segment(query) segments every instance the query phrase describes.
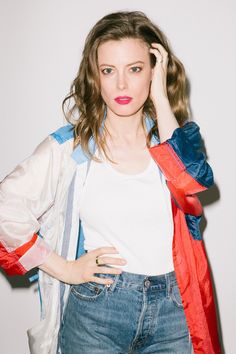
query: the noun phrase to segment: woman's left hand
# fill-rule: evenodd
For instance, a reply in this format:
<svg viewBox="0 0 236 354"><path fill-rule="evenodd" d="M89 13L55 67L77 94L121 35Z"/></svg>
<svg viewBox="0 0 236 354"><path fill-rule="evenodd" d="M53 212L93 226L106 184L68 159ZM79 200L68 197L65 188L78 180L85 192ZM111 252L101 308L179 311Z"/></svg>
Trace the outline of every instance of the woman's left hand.
<svg viewBox="0 0 236 354"><path fill-rule="evenodd" d="M167 52L161 44L157 43L152 43L151 46L155 48L150 48L150 53L153 53L156 57L156 63L153 69L153 75L150 90L150 97L155 105L158 103L159 99L166 98L168 99L166 86L167 76L168 54ZM162 62L158 61L162 60Z"/></svg>

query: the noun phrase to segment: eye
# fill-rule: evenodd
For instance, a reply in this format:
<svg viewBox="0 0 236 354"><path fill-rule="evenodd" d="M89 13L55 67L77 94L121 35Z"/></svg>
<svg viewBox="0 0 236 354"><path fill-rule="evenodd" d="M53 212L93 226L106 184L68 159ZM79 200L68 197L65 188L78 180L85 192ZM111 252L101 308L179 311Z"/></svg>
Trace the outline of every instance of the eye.
<svg viewBox="0 0 236 354"><path fill-rule="evenodd" d="M137 73L141 71L142 69L142 67L136 66L132 67L131 66L131 71L135 73ZM112 69L110 68L106 68L101 71L104 75L107 75L111 73L112 71Z"/></svg>
<svg viewBox="0 0 236 354"><path fill-rule="evenodd" d="M135 69L135 70L131 70L136 73L137 72L139 72L143 69L141 67L135 66L130 69ZM136 70L137 68L139 70Z"/></svg>
<svg viewBox="0 0 236 354"><path fill-rule="evenodd" d="M107 69L108 71L113 69L110 68L106 68L102 70L102 73L105 75L109 74L111 72L105 72Z"/></svg>

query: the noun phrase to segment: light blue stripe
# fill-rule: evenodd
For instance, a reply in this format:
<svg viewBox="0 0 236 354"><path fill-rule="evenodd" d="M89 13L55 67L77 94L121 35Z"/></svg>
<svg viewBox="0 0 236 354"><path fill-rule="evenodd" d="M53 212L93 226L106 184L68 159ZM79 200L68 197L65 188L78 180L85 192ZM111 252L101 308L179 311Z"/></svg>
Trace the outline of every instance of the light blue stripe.
<svg viewBox="0 0 236 354"><path fill-rule="evenodd" d="M38 280L39 277L37 272L36 274L33 275L28 278L31 283L37 280Z"/></svg>
<svg viewBox="0 0 236 354"><path fill-rule="evenodd" d="M79 234L79 243L78 241L77 251L76 258L78 258L85 253L84 244L84 235L83 228L81 223L81 219L80 221Z"/></svg>
<svg viewBox="0 0 236 354"><path fill-rule="evenodd" d="M66 141L73 138L74 136L74 127L72 124L68 124L60 128L54 132L49 135L56 139L59 144L63 144Z"/></svg>
<svg viewBox="0 0 236 354"><path fill-rule="evenodd" d="M89 158L85 153L82 148L81 145L77 145L77 147L76 147L71 155L71 157L78 163L76 164L81 164L88 161L89 159ZM93 154L95 150L95 143L93 137L91 137L89 141L88 147L89 145L89 149Z"/></svg>
<svg viewBox="0 0 236 354"><path fill-rule="evenodd" d="M63 241L61 255L63 258L67 258L68 251L69 245L69 237L71 232L72 220L73 200L74 192L74 188L76 172L75 172L70 185L69 188L67 204L67 207L65 221L65 225L63 237ZM63 300L65 289L65 284L64 282L60 282L60 317L62 321L62 318L64 304L64 298Z"/></svg>

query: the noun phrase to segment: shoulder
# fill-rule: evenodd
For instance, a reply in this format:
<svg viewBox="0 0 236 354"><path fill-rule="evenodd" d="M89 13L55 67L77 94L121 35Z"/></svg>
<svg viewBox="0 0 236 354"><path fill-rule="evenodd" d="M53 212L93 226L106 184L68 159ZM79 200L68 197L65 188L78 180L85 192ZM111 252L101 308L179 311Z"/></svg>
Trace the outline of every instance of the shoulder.
<svg viewBox="0 0 236 354"><path fill-rule="evenodd" d="M61 160L62 156L70 156L73 151L74 125L69 124L60 127L53 132L48 134L36 147L33 153L33 157L41 158L44 160L50 159L50 160L55 162Z"/></svg>

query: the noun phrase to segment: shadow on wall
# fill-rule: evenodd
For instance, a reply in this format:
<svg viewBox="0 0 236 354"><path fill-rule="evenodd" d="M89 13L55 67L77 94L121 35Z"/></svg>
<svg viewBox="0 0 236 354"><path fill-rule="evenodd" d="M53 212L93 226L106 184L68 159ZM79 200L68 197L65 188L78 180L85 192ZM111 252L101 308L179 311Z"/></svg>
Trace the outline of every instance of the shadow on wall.
<svg viewBox="0 0 236 354"><path fill-rule="evenodd" d="M204 230L206 229L207 224L207 220L204 214L204 207L211 204L215 203L215 202L220 200L220 192L218 187L215 183L210 189L198 194L198 197L203 207L203 213L200 225L200 229L202 234L204 234ZM213 290L214 297L215 301L216 310L218 325L219 336L221 344L222 354L226 354L225 353L223 342L223 339L222 328L220 319L219 306L218 302L216 289L213 275L214 273L214 269L212 273L212 270L210 262L209 257L207 256L209 264L209 267L211 275ZM205 249L207 255L207 251L205 247ZM204 241L204 236L203 239Z"/></svg>
<svg viewBox="0 0 236 354"><path fill-rule="evenodd" d="M217 185L215 183L212 187L207 190L203 192L198 194L198 197L203 207L203 214L201 219L200 228L201 234L204 235L204 231L206 228L207 224L207 220L204 214L204 207L208 205L212 204L220 200L220 191ZM214 298L215 300L216 311L218 324L219 337L221 344L221 354L225 354L224 346L223 343L222 328L220 320L219 308L216 290L215 284L214 280L211 266L209 258L207 257L208 259L212 282ZM188 77L187 72L186 74L186 92L189 99L191 95L191 83ZM205 145L204 139L202 137L202 144L201 148L202 152L206 155L206 159L208 157ZM193 117L193 112L191 106L191 100L189 100L189 107L190 117ZM206 250L206 254L207 254L207 250L205 249ZM214 175L214 170L213 173ZM204 237L203 240L204 242Z"/></svg>
<svg viewBox="0 0 236 354"><path fill-rule="evenodd" d="M35 282L31 282L30 283L29 278L34 276L37 274L38 268L35 268L29 271L24 275L18 275L10 276L6 275L6 274L3 269L0 268L0 274L5 277L10 285L11 285L12 289L19 288L28 288Z"/></svg>

